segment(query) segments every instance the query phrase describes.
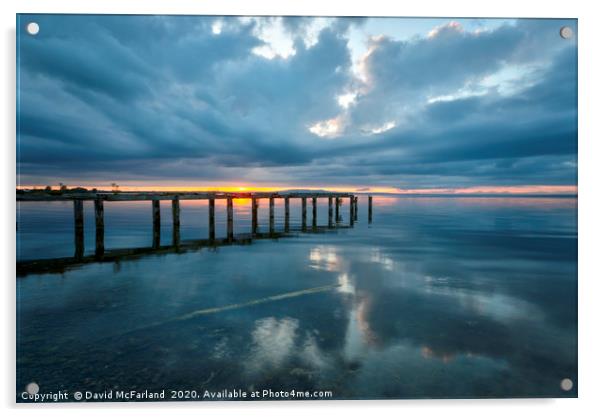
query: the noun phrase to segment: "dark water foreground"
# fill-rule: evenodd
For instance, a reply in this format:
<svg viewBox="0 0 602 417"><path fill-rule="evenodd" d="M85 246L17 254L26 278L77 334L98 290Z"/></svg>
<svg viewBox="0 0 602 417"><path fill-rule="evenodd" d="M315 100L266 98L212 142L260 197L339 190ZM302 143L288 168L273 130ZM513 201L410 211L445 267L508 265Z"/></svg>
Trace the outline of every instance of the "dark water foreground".
<svg viewBox="0 0 602 417"><path fill-rule="evenodd" d="M249 245L147 256L117 263L90 264L58 274L30 275L17 279L17 397L32 380L40 385L40 393L59 392L161 391L182 390L203 394L208 392L270 390L332 391L332 399L488 397L556 397L577 395L577 253L576 198L406 198L374 197L374 223L367 225L365 201L360 198L359 221L353 229L274 240L256 241ZM21 203L18 238L18 259L70 256L73 250L72 205ZM108 248L150 245L150 204L116 203L105 208ZM182 205L182 240L206 236L206 206L198 204ZM237 220L246 218L250 208L245 204L235 206ZM574 383L572 390L563 391L559 383L569 377ZM250 228L250 223L242 220L235 225L238 231ZM319 222L325 224L326 211L319 207ZM93 229L88 227L86 239L93 243ZM166 221L163 235L168 242L170 235ZM221 231L226 228L218 216Z"/></svg>

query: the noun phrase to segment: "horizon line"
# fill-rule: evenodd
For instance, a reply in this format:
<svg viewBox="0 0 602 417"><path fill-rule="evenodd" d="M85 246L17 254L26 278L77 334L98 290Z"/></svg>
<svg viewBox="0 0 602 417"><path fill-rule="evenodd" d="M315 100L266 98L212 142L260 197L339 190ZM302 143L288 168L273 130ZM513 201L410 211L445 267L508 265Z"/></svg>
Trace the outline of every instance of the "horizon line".
<svg viewBox="0 0 602 417"><path fill-rule="evenodd" d="M95 189L104 191L143 192L252 192L278 192L295 190L306 191L317 191L322 190L326 191L369 194L367 193L377 194L419 196L431 196L435 195L448 196L578 196L578 185L536 185L492 186L451 187L423 188L411 188L360 186L356 187L346 186L284 186L280 185L270 186L258 186L246 184L241 185L205 186L191 186L157 185L153 186L128 184L118 185L113 183L105 185L63 185L70 189L76 188ZM16 190L43 190L49 186L43 185L17 185ZM60 185L50 186L54 190L60 190Z"/></svg>

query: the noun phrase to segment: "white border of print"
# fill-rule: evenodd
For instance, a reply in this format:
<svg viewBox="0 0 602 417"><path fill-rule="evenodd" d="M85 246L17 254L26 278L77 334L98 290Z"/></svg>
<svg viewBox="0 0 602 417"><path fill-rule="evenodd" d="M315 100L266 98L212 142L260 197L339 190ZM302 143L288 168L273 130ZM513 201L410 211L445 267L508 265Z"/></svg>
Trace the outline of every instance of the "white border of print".
<svg viewBox="0 0 602 417"><path fill-rule="evenodd" d="M125 409L130 415L159 416L176 412L180 415L231 415L238 412L250 416L328 414L363 415L374 409L381 415L423 415L500 416L529 413L544 414L548 416L589 415L599 408L600 354L602 350L598 319L602 314L598 298L602 292L599 254L601 230L600 188L597 181L602 178L600 112L599 104L601 64L598 40L602 38L600 19L593 2L551 0L536 3L523 0L507 0L492 2L469 0L442 1L394 2L389 0L343 1L306 0L302 2L270 0L206 0L144 0L93 1L69 0L3 0L2 4L2 96L0 114L4 136L2 142L2 181L4 201L0 206L3 229L0 254L3 268L2 319L1 359L4 363L0 384L1 405L9 415L27 416L43 412L45 416L78 416L83 413L94 416ZM297 15L495 17L563 17L579 19L579 395L580 399L534 400L468 400L281 402L228 403L71 404L14 405L15 353L15 201L13 195L15 183L15 18L16 12L166 14Z"/></svg>

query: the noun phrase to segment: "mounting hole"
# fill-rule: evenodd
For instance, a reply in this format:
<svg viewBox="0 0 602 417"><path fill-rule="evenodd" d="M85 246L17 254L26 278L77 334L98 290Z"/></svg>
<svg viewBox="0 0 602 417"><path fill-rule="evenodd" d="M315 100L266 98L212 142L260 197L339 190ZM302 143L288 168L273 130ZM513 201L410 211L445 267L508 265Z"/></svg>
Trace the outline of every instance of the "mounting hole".
<svg viewBox="0 0 602 417"><path fill-rule="evenodd" d="M40 28L38 23L34 22L31 22L27 24L26 29L27 33L33 36L37 35L39 32Z"/></svg>
<svg viewBox="0 0 602 417"><path fill-rule="evenodd" d="M570 39L573 35L573 30L568 26L562 26L560 30L560 36L564 39Z"/></svg>
<svg viewBox="0 0 602 417"><path fill-rule="evenodd" d="M560 382L560 386L562 390L566 391L570 391L573 387L573 381L567 377Z"/></svg>
<svg viewBox="0 0 602 417"><path fill-rule="evenodd" d="M32 382L28 384L25 389L28 394L33 395L37 394L39 391L39 386L36 382Z"/></svg>

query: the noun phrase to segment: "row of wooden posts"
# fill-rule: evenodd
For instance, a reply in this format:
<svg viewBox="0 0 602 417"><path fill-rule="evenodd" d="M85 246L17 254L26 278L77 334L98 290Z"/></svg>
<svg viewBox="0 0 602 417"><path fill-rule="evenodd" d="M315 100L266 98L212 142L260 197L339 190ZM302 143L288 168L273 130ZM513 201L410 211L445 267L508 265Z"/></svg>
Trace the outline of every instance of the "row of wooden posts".
<svg viewBox="0 0 602 417"><path fill-rule="evenodd" d="M73 200L74 208L75 234L75 257L82 257L84 253L84 221L83 200L78 199ZM95 255L102 257L104 253L104 198L95 198L94 203L96 234ZM275 218L274 214L275 198L284 198L284 232L288 233L290 229L290 200L290 196L269 196L269 233L273 234L275 230ZM172 205L172 242L174 246L180 245L180 198L176 195L171 199ZM156 248L160 247L161 225L160 199L152 199L152 209L153 233L152 246ZM343 201L342 197L327 196L328 200L328 227L332 228L341 221L340 210ZM310 197L296 197L301 199L302 231L307 231L307 199L311 198L312 210L312 228L317 228L317 196ZM230 242L234 241L234 218L233 201L234 197L227 197L227 240ZM208 236L210 241L215 241L215 198L208 198L208 221L209 227ZM258 230L258 210L260 197L251 197L252 215L251 234L255 235ZM358 197L353 195L349 197L349 226L353 226L358 217ZM368 222L372 223L372 196L368 196Z"/></svg>

